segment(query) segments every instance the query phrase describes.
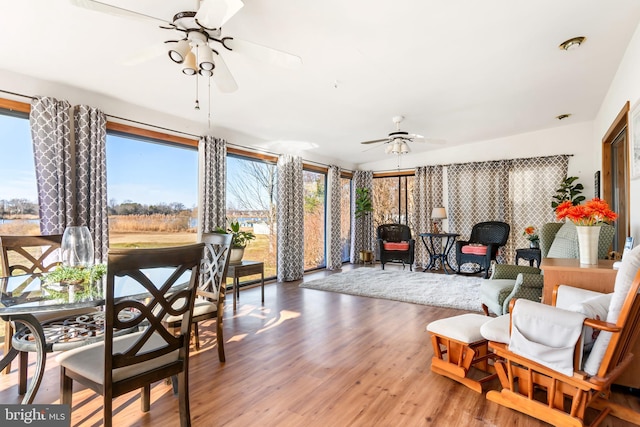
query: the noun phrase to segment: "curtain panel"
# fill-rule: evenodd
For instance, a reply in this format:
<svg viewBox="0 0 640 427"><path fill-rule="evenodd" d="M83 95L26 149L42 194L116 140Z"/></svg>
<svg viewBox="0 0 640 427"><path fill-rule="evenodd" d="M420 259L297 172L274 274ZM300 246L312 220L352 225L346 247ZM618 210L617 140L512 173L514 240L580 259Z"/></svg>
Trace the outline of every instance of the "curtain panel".
<svg viewBox="0 0 640 427"><path fill-rule="evenodd" d="M304 211L303 170L302 161L299 156L281 155L278 160L277 165L277 271L278 281L291 281L301 279L304 273Z"/></svg>
<svg viewBox="0 0 640 427"><path fill-rule="evenodd" d="M434 207L443 207L443 167L439 165L435 166L431 166L417 167L415 171L415 177L413 193L414 205L414 213L413 211L414 224L412 224L413 233L413 237L416 241L415 246L415 262L416 268L425 268L429 262L429 256L421 239L418 234L425 232L433 232L433 222L431 219L431 214ZM439 253L442 245L440 239L434 239L435 250ZM440 262L438 259L436 266L438 269Z"/></svg>
<svg viewBox="0 0 640 427"><path fill-rule="evenodd" d="M355 209L356 189L361 188L368 188L371 194L373 190L373 171L354 171L352 180L351 217L351 241L350 262L355 263L359 262L359 250L371 250L375 241L375 233L373 229L373 214L366 215L364 218L358 219L355 218Z"/></svg>
<svg viewBox="0 0 640 427"><path fill-rule="evenodd" d="M327 200L328 208L327 217L326 268L329 270L340 269L342 265L341 223L341 187L340 168L337 166L329 166L328 171L328 185Z"/></svg>
<svg viewBox="0 0 640 427"><path fill-rule="evenodd" d="M106 154L106 117L102 111L88 106L81 105L74 107L75 163L75 217L72 225L88 226L92 234L94 245L94 257L101 262L106 262L109 244L107 195Z"/></svg>
<svg viewBox="0 0 640 427"><path fill-rule="evenodd" d="M226 228L226 165L227 143L225 140L216 138L212 136L204 136L200 138L198 146L198 157L199 165L198 178L199 186L198 185L199 202L198 241L200 241L203 233L209 233L214 231L218 227Z"/></svg>
<svg viewBox="0 0 640 427"><path fill-rule="evenodd" d="M448 166L448 218L450 231L460 234L459 240L468 240L473 224L485 221L502 221L510 224L511 229L508 242L498 255L497 261L501 263L512 263L515 258L515 248L525 246L526 239L521 234L528 224L540 228L544 223L553 221L555 217L550 203L558 185L567 174L569 155L555 156L459 164ZM449 257L449 261L456 266L454 250ZM471 271L471 265L465 264L462 271Z"/></svg>
<svg viewBox="0 0 640 427"><path fill-rule="evenodd" d="M43 235L62 234L66 226L70 224L73 213L73 196L72 172L75 166L72 151L70 121L70 104L66 101L59 101L54 98L37 96L32 100L29 118L33 145L36 177L37 182L40 223L40 230Z"/></svg>

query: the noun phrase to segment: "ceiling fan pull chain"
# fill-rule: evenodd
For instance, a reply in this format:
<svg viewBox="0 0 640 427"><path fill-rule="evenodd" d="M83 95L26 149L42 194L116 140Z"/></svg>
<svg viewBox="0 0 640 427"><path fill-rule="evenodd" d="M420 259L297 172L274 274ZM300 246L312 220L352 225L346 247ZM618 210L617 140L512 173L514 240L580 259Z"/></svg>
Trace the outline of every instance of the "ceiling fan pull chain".
<svg viewBox="0 0 640 427"><path fill-rule="evenodd" d="M197 69L196 71L196 95L195 106L195 110L200 110L199 101L199 88L198 84L199 80L199 73ZM198 68L199 64L198 51L198 49L194 49L196 52L196 68Z"/></svg>
<svg viewBox="0 0 640 427"><path fill-rule="evenodd" d="M208 82L208 128L210 131L211 127L211 77L209 77Z"/></svg>

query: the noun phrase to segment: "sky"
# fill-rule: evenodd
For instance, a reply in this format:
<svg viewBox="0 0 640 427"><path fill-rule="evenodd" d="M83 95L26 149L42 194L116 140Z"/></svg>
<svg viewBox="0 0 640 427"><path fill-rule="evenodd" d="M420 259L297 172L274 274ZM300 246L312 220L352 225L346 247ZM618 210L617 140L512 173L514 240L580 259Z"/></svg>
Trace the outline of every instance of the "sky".
<svg viewBox="0 0 640 427"><path fill-rule="evenodd" d="M140 141L113 135L107 135L107 176L109 201L115 200L118 204L128 200L148 205L162 203L180 202L187 208L195 207L197 203L197 150L172 147L167 145ZM0 165L0 199L23 198L37 203L37 191L31 139L28 118L18 118L0 114L0 153L2 153Z"/></svg>

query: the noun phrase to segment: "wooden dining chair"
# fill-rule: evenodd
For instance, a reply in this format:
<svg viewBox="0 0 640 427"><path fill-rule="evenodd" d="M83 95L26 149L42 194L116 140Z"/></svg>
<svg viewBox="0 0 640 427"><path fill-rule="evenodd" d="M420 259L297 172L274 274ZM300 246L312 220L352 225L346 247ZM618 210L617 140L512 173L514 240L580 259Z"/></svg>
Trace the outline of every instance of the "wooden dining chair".
<svg viewBox="0 0 640 427"><path fill-rule="evenodd" d="M72 405L73 381L79 382L102 396L103 400L104 426L112 426L112 399L136 389L141 389L141 410L146 413L150 408L150 389L152 383L177 375L181 427L190 426L188 379L188 365L190 329L199 271L204 245L199 243L180 247L145 249L110 249L108 256L108 267L106 283L105 327L104 340L59 354L56 359L60 366L60 403ZM174 335L163 320L168 315L183 317L180 334ZM139 327L139 332L120 336L114 336L114 330ZM129 296L120 296L116 294L115 286L121 288L120 292L136 294Z"/></svg>
<svg viewBox="0 0 640 427"><path fill-rule="evenodd" d="M232 234L206 233L202 237L204 247L192 322L194 323L193 332L196 350L200 348L198 323L211 319L216 319L216 339L220 363L225 361L223 330L223 319L226 284L226 277L229 261L229 257ZM182 318L177 316L167 316L165 320L167 326L175 331L180 331Z"/></svg>
<svg viewBox="0 0 640 427"><path fill-rule="evenodd" d="M38 235L34 236L2 235L0 239L0 265L3 276L9 276L21 274L29 274L47 272L60 264L60 255L55 253L61 247L62 235ZM11 322L5 322L4 338L4 355L8 354L11 347L11 338L15 332ZM19 392L24 393L28 356L23 351L20 355L21 364L20 375L21 383ZM11 369L10 363L3 372L7 375Z"/></svg>

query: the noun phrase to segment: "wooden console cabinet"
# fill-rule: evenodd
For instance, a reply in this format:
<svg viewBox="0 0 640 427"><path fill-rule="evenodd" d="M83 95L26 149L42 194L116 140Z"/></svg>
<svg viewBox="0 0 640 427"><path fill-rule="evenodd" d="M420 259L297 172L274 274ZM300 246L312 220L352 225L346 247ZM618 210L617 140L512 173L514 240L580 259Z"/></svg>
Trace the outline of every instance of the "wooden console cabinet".
<svg viewBox="0 0 640 427"><path fill-rule="evenodd" d="M558 284L563 284L604 293L609 293L613 291L617 271L612 268L614 260L599 260L597 265L581 265L577 259L544 258L540 267L544 273L543 303L551 304L553 289ZM631 351L634 355L634 360L631 364L619 377L615 384L635 388L640 388L640 362L636 362L640 356L640 339L634 345Z"/></svg>

